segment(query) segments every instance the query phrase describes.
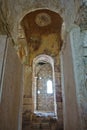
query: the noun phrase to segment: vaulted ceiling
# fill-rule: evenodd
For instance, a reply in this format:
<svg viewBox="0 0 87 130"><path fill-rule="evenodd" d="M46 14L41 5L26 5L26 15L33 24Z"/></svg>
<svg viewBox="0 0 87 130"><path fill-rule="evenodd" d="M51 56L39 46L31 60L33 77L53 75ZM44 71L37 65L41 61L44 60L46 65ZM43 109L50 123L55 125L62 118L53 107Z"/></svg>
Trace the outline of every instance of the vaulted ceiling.
<svg viewBox="0 0 87 130"><path fill-rule="evenodd" d="M49 10L43 9L41 10L37 10L29 13L25 16L21 22L21 24L24 30L27 40L27 42L30 42L31 37L36 34L37 35L47 35L53 33L57 33L59 34L61 32L62 18L56 13Z"/></svg>
<svg viewBox="0 0 87 130"><path fill-rule="evenodd" d="M33 11L24 16L24 17L21 22L21 25L24 31L26 40L27 41L27 45L29 50L29 56L32 63L33 57L34 59L37 55L42 54L47 54L51 56L54 56L59 54L59 51L62 45L61 34L61 30L62 22L63 22L61 17L56 13L52 11L46 9L43 9L39 10Z"/></svg>

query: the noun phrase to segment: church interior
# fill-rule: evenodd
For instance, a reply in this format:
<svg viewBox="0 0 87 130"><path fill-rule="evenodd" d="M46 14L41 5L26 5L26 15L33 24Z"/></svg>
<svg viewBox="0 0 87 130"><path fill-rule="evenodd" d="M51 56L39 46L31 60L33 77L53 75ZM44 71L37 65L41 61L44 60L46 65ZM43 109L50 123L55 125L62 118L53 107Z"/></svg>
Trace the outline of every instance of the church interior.
<svg viewBox="0 0 87 130"><path fill-rule="evenodd" d="M0 130L87 130L87 0L37 0L0 0Z"/></svg>

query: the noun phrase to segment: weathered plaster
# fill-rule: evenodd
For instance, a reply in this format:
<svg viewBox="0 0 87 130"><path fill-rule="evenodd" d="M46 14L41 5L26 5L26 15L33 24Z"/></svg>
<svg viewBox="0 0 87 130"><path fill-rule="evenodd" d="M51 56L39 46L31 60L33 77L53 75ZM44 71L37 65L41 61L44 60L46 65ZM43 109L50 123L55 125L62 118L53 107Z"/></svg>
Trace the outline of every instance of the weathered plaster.
<svg viewBox="0 0 87 130"><path fill-rule="evenodd" d="M86 130L87 128L86 122L87 118L86 120L87 116L87 113L85 109L87 105L87 100L86 102L87 96L87 90L85 84L86 83L85 74L84 58L83 56L84 54L83 43L82 41L83 39L81 35L80 28L77 26L76 26L71 30L70 34L71 44L72 52L73 60L74 70L76 85L76 93L78 105L79 111L80 116L82 124L82 129Z"/></svg>

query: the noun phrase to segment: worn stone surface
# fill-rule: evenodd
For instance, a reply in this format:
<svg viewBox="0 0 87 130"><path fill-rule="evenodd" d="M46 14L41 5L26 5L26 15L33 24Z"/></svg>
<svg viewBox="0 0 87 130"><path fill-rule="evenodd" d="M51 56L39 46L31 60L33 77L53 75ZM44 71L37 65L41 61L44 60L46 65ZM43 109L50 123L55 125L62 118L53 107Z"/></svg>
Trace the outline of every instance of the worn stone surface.
<svg viewBox="0 0 87 130"><path fill-rule="evenodd" d="M2 36L4 35L0 36L0 102L1 100L2 91L3 77L5 64L6 54L6 50L5 52L6 48L6 43L7 45L6 41L7 37L6 35Z"/></svg>
<svg viewBox="0 0 87 130"><path fill-rule="evenodd" d="M37 82L36 90L37 94L36 95L36 105L37 103L36 109L37 111L41 111L54 112L54 92L53 79L52 72L52 68L50 64L45 64L43 65L38 65L36 69L36 73L37 79L36 84ZM52 81L52 90L53 92L51 94L47 93L47 81L50 80ZM38 91L40 91L39 95L38 92Z"/></svg>
<svg viewBox="0 0 87 130"><path fill-rule="evenodd" d="M78 14L76 23L80 26L81 30L87 30L87 0L86 2L82 2L84 3L80 6L79 13Z"/></svg>
<svg viewBox="0 0 87 130"><path fill-rule="evenodd" d="M32 111L32 102L33 104L32 99L32 72L30 71L28 66L24 66L24 87L23 100L23 113L27 112L28 111Z"/></svg>
<svg viewBox="0 0 87 130"><path fill-rule="evenodd" d="M63 115L64 119L64 126L65 130L81 130L81 124L79 114L78 108L78 104L76 92L76 86L74 78L74 72L73 67L72 56L72 52L70 51L71 49L69 36L68 34L66 48L64 50L62 56L62 60L63 72L61 73L63 73L62 77L63 75L62 80L62 84L63 90L62 88L63 98L63 106L64 110L63 108L64 112L63 110L64 117Z"/></svg>
<svg viewBox="0 0 87 130"><path fill-rule="evenodd" d="M74 70L75 74L76 78L75 76L76 84L76 90L78 105L79 110L82 122L82 124L81 124L83 129L86 130L87 128L87 124L86 119L87 121L86 117L87 119L87 113L85 109L87 105L86 101L87 97L86 93L87 89L86 91L86 86L85 82L86 84L85 73L84 59L83 55L84 57L84 49L86 48L83 48L84 44L82 43L86 42L82 40L81 42L80 39L81 41L80 37L81 35L80 30L81 29L77 27L77 28L72 29L71 34L72 35L71 38L72 36L71 43L72 48L74 63ZM82 37L84 36L86 35L82 35ZM76 36L77 38L77 39L75 38Z"/></svg>
<svg viewBox="0 0 87 130"><path fill-rule="evenodd" d="M26 119L24 116L23 120L24 119L22 127L23 130L28 130L26 129L33 130L43 130L41 129L46 130L56 130L57 128L57 124L58 126L57 120L54 116L52 117L53 116L48 114L48 116L46 112L46 114L34 114L30 112L29 111L29 116L28 114ZM58 128L60 129L58 130L64 130L62 129Z"/></svg>
<svg viewBox="0 0 87 130"><path fill-rule="evenodd" d="M12 129L14 130L21 129L22 122L21 121L22 104L23 88L23 79L22 81L23 77L22 72L23 68L14 49L12 46L11 47L8 39L6 50L7 50L6 60L4 70L3 80L2 87L2 96L0 106L0 130L8 130Z"/></svg>

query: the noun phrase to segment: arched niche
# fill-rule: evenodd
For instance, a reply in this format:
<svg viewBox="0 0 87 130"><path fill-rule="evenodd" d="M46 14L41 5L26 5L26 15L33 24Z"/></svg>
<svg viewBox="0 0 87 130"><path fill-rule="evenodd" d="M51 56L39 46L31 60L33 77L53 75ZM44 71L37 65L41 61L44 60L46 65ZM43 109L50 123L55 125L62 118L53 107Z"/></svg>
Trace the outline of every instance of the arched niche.
<svg viewBox="0 0 87 130"><path fill-rule="evenodd" d="M33 71L32 86L33 103L33 112L37 113L40 112L49 113L47 112L54 113L55 115L57 114L56 109L56 101L55 86L55 81L54 66L54 60L52 59L53 58L47 55L43 54L41 55L40 55L35 58L34 57L33 64ZM38 97L37 97L38 95L40 100L41 100L41 96L45 99L45 103L39 105L44 105L43 107L41 111L41 107L37 106L38 105L37 103ZM38 88L37 90L37 84L41 85L41 87L39 87L38 85L39 90ZM52 105L49 103L50 102L50 100L50 97L53 99L51 101ZM44 98L43 95L41 95L40 96L41 90L43 94L44 92ZM48 91L49 87L48 86L50 82L50 91L49 93L49 89ZM42 85L42 82L45 81L44 84ZM51 109L49 109L49 107L54 107ZM42 88L43 85L44 86L44 88ZM48 100L49 100L49 101L49 102L48 102L46 102ZM44 74L41 73L45 72L44 73ZM49 97L48 99L46 99L48 97ZM46 106L45 108L44 106ZM47 105L48 107L47 109Z"/></svg>
<svg viewBox="0 0 87 130"><path fill-rule="evenodd" d="M62 42L61 32L63 20L59 13L55 11L51 10L53 9L41 8L43 9L36 9L26 13L22 18L20 22L19 30L18 33L19 31L18 37L19 35L18 42L17 41L19 48L18 52L19 56L23 61L23 63L25 63L29 64L29 61L32 62L32 60L37 55L42 54L46 54L50 55L51 51L53 53L52 55L56 55L56 52L61 50ZM42 44L43 44L43 40L44 36L45 38L47 37L49 42L50 36L53 36L52 40L53 39L55 39L55 44L52 43L54 42L50 42L49 50L49 53L48 53L44 53L46 50L47 47L48 50L48 46L44 48L42 49L40 49ZM25 55L21 56L20 51L21 51L21 47L19 46L22 46L22 50L24 51L24 54ZM32 59L29 59L28 61L26 61L27 59L32 53ZM46 41L44 45L45 47L46 45ZM64 32L64 27L63 30ZM36 53L36 55L34 54Z"/></svg>

